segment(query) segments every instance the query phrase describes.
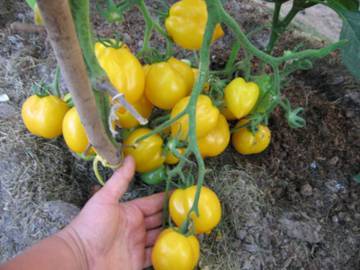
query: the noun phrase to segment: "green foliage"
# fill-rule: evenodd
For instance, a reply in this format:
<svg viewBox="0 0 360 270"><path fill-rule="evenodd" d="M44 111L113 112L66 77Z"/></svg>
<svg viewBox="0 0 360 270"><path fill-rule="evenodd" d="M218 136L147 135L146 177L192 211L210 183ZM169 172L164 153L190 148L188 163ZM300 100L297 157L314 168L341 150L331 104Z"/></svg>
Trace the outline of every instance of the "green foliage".
<svg viewBox="0 0 360 270"><path fill-rule="evenodd" d="M352 12L346 11L345 16L346 16L343 22L343 26L340 37L342 39L348 40L350 42L341 50L342 56L342 60L349 70L356 78L360 80L360 12Z"/></svg>
<svg viewBox="0 0 360 270"><path fill-rule="evenodd" d="M28 5L33 9L34 9L36 2L36 0L25 0Z"/></svg>
<svg viewBox="0 0 360 270"><path fill-rule="evenodd" d="M353 75L355 77L360 80L360 20L360 12L356 10L358 9L359 4L357 0L351 1L353 0L328 0L326 3L329 7L336 11L343 21L343 25L340 37L341 40L347 40L347 44L341 49L342 57L343 62L348 69ZM356 11L350 11L355 9Z"/></svg>
<svg viewBox="0 0 360 270"><path fill-rule="evenodd" d="M347 9L351 11L358 11L359 7L359 1L357 0L336 0L336 2L340 3L342 5Z"/></svg>

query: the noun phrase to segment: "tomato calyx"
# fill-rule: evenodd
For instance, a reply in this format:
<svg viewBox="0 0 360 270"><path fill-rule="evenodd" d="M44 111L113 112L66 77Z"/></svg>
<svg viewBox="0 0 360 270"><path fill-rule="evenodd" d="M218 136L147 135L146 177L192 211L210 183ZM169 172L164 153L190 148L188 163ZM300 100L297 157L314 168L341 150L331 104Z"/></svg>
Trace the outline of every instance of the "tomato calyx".
<svg viewBox="0 0 360 270"><path fill-rule="evenodd" d="M57 66L54 77L53 82L50 84L43 82L45 81L40 81L40 83L35 83L31 86L31 90L33 94L39 97L45 97L51 95L61 98L60 87L60 70L59 66Z"/></svg>
<svg viewBox="0 0 360 270"><path fill-rule="evenodd" d="M74 105L71 94L69 93L68 93L64 95L63 99L66 104L71 108L75 106Z"/></svg>
<svg viewBox="0 0 360 270"><path fill-rule="evenodd" d="M216 107L220 108L224 106L224 89L228 82L228 80L224 79L220 79L219 77L212 75L210 75L208 81L210 86L209 89L209 95L211 98L213 102Z"/></svg>
<svg viewBox="0 0 360 270"><path fill-rule="evenodd" d="M120 36L116 36L115 38L98 38L98 42L100 42L104 47L111 48L119 49L123 47L124 43L120 40Z"/></svg>

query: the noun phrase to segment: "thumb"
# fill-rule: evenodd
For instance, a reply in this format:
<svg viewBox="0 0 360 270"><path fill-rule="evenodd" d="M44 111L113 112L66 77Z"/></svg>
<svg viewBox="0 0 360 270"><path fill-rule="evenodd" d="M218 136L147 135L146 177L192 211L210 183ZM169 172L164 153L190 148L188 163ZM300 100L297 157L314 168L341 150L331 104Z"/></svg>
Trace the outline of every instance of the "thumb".
<svg viewBox="0 0 360 270"><path fill-rule="evenodd" d="M111 200L118 201L122 195L126 192L127 188L133 177L135 169L135 164L134 160L131 156L127 156L124 160L123 164L120 168L116 170L112 176L106 183L103 188L98 191L99 195L104 196Z"/></svg>

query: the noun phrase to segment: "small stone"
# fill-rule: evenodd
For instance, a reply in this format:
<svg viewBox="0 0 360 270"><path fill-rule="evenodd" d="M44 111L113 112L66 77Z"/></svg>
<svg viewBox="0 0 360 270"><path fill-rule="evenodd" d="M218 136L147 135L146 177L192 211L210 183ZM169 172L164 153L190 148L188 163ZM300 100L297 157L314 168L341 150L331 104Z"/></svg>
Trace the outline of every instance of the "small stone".
<svg viewBox="0 0 360 270"><path fill-rule="evenodd" d="M310 168L313 169L317 169L318 165L317 167L317 163L318 162L314 161L310 164Z"/></svg>
<svg viewBox="0 0 360 270"><path fill-rule="evenodd" d="M331 218L333 223L338 223L339 221L339 219L337 215L333 215L335 216L331 216L333 217Z"/></svg>
<svg viewBox="0 0 360 270"><path fill-rule="evenodd" d="M338 163L339 159L339 157L337 156L332 157L329 161L329 164L333 166L334 166Z"/></svg>
<svg viewBox="0 0 360 270"><path fill-rule="evenodd" d="M305 183L307 184L304 184L301 188L300 192L302 196L307 197L311 196L312 194L312 187L309 183Z"/></svg>

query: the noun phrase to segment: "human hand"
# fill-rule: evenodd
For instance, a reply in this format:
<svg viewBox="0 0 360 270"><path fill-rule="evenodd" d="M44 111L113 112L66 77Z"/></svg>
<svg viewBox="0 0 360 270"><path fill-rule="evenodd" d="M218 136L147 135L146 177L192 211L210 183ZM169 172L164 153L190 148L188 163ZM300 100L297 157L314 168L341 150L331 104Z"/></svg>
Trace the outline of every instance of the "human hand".
<svg viewBox="0 0 360 270"><path fill-rule="evenodd" d="M126 157L122 167L118 169L102 188L91 198L73 222L57 235L67 241L76 254L80 257L82 268L91 269L125 269L137 270L151 266L151 250L157 236L161 231L163 198L163 194L157 194L150 196L123 203L119 203L119 198L125 193L134 174L135 165L134 160L130 157Z"/></svg>

